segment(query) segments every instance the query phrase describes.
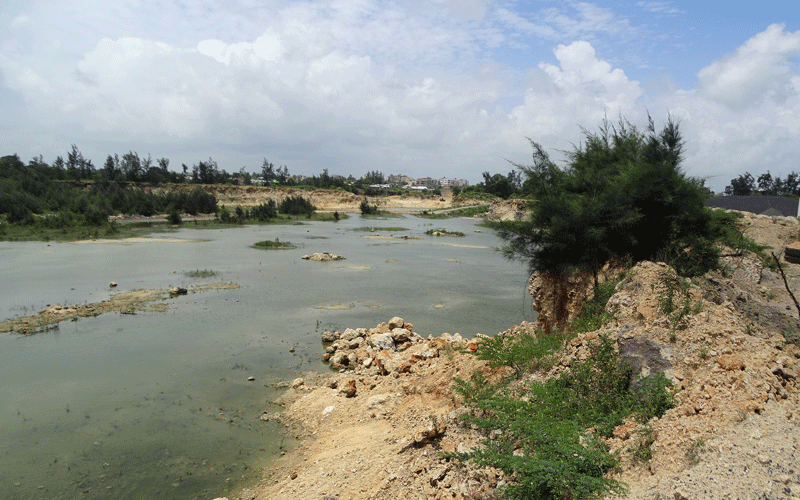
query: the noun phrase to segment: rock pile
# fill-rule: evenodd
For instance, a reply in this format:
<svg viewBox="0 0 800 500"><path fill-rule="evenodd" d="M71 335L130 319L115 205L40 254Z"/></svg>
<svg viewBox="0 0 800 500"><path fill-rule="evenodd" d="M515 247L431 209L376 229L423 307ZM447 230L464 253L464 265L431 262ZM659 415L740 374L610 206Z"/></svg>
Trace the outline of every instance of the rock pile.
<svg viewBox="0 0 800 500"><path fill-rule="evenodd" d="M330 363L332 368L342 371L354 371L360 374L378 374L383 375L405 373L412 371L414 365L419 361L438 357L439 350L452 343L466 343L459 334L452 335L444 334L439 338L425 339L413 331L413 325L398 317L393 317L388 323L384 322L373 328L347 329L343 332L323 332L322 339L326 345L322 360Z"/></svg>

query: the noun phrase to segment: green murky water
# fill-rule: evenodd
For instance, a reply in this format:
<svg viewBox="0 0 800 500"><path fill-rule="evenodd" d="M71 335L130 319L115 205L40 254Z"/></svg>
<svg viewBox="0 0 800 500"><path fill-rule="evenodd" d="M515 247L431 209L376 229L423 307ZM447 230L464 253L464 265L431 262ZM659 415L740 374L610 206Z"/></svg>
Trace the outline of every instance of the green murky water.
<svg viewBox="0 0 800 500"><path fill-rule="evenodd" d="M477 233L473 220L428 221L411 217L385 220L354 217L346 221L292 226L253 226L221 230L197 230L190 226L159 237L204 240L192 243L87 244L0 243L0 318L34 314L50 305L97 302L110 296L109 281L118 282L118 291L233 281L242 286L235 290L205 291L172 299L167 313L111 314L61 323L57 330L32 336L0 333L0 499L200 498L211 499L257 482L281 448L292 443L280 426L258 419L264 411L276 411L274 381L308 370L322 370L320 336L324 329L371 326L397 315L413 323L421 335L458 332L468 337L478 333L493 334L530 316L530 300L525 293L526 272L521 265L505 261L493 248L501 243L488 229ZM257 241L277 238L297 244L297 250L265 251L249 247ZM326 263L303 261L301 255L324 251L345 255L346 260ZM428 237L423 233L433 227L466 233L464 238ZM192 278L186 272L212 269L216 276ZM377 227L374 232L356 231L364 226Z"/></svg>

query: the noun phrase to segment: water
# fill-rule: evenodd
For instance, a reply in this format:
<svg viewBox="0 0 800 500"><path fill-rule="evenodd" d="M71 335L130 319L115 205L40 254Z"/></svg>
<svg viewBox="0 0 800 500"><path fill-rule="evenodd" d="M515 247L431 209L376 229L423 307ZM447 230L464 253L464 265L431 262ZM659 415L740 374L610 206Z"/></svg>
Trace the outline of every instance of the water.
<svg viewBox="0 0 800 500"><path fill-rule="evenodd" d="M215 498L257 481L281 448L292 445L281 426L259 420L261 413L280 409L271 403L279 393L270 385L279 378L290 378L303 371L328 369L320 361L320 334L327 329L370 327L397 315L412 323L421 335L459 332L463 335L493 334L530 317L530 301L525 292L526 273L523 266L505 261L494 249L500 242L493 233L468 220L429 221L412 217L385 219L353 217L346 221L289 226L253 226L220 230L184 228L162 236L174 239L196 239L200 242L122 244L0 243L0 319L36 313L49 305L97 302L110 296L109 281L120 283L114 292L224 281L239 283L241 289L205 291L170 299L167 313L111 314L61 323L56 331L29 336L0 333L0 499ZM257 241L277 238L300 245L297 250L265 251L249 247ZM347 260L324 263L302 261L299 256L323 250L344 255ZM465 238L427 237L423 231L438 227L465 232ZM355 231L363 227L402 226L403 231ZM190 278L187 271L213 270L215 277ZM409 235L408 240L378 236Z"/></svg>

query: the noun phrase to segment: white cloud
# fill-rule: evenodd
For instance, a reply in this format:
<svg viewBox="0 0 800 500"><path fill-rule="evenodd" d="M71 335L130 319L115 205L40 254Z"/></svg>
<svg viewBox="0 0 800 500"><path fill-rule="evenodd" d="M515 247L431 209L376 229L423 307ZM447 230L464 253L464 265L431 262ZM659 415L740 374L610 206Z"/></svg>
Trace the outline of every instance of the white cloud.
<svg viewBox="0 0 800 500"><path fill-rule="evenodd" d="M792 81L794 70L790 58L800 55L800 32L787 33L782 25L773 24L764 31L751 38L733 53L703 68L698 74L702 91L705 95L730 107L739 109L756 105L764 100L783 101L796 94Z"/></svg>
<svg viewBox="0 0 800 500"><path fill-rule="evenodd" d="M596 57L595 50L588 42L578 41L568 45L559 45L554 52L560 66L543 63L539 65L542 75L538 79L538 86L527 89L523 105L513 108L510 117L515 126L515 132L523 136L539 137L556 136L566 130L575 131L576 124L592 127L607 116L613 119L620 114L629 116L636 113L637 100L642 93L638 82L629 80L623 71Z"/></svg>
<svg viewBox="0 0 800 500"><path fill-rule="evenodd" d="M693 175L710 177L710 185L719 192L734 178L747 171L756 176L769 170L774 175L785 177L789 172L800 170L796 160L800 153L800 142L796 141L800 128L800 75L793 60L800 52L800 32L786 32L782 26L773 25L748 40L734 52L707 66L698 73L700 87L695 90L675 92L661 97L658 102L681 120L687 143L686 163Z"/></svg>

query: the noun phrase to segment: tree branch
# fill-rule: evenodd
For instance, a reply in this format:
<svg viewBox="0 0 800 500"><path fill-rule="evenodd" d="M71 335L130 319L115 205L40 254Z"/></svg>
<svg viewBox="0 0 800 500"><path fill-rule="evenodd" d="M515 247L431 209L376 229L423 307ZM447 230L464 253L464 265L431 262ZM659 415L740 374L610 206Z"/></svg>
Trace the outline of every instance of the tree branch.
<svg viewBox="0 0 800 500"><path fill-rule="evenodd" d="M795 306L798 311L798 315L800 318L800 305L792 292L789 287L786 276L778 259L774 252L770 252L777 265L783 280L786 289L789 294L794 302Z"/></svg>

